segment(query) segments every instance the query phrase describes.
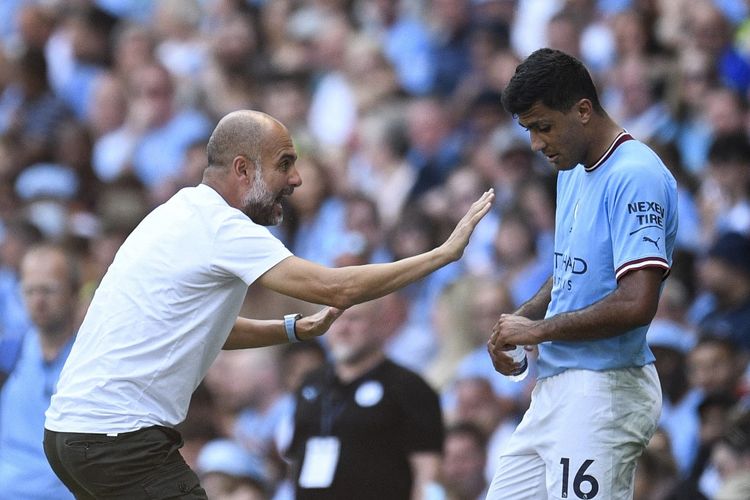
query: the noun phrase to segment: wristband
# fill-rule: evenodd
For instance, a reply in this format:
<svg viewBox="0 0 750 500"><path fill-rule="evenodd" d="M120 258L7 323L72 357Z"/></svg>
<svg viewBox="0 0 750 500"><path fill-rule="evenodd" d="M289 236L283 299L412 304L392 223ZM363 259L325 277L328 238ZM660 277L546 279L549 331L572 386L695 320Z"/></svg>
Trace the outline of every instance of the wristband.
<svg viewBox="0 0 750 500"><path fill-rule="evenodd" d="M302 317L302 314L298 313L294 314L288 314L284 316L284 324L285 330L289 343L296 343L301 341L296 334L296 321Z"/></svg>

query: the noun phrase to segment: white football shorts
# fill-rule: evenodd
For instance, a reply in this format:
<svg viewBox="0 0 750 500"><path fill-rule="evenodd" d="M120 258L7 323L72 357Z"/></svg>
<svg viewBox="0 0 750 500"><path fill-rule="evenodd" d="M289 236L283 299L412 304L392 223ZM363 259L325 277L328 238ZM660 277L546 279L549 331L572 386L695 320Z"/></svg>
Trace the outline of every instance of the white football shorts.
<svg viewBox="0 0 750 500"><path fill-rule="evenodd" d="M643 367L604 371L568 370L554 376L539 380L533 391L530 406L516 430L503 448L494 477L487 494L487 500L599 499L604 500L632 500L634 472L637 460L657 428L662 398L658 377L654 365L650 364Z"/></svg>

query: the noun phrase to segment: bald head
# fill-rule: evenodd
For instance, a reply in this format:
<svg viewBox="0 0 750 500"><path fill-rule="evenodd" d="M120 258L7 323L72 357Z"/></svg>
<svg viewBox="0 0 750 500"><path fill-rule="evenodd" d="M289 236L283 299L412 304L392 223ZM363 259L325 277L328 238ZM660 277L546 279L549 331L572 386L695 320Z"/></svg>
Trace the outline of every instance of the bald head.
<svg viewBox="0 0 750 500"><path fill-rule="evenodd" d="M234 158L239 155L246 156L258 166L261 162L263 139L266 133L275 127L279 127L286 130L282 124L272 117L262 112L249 110L240 110L228 114L220 120L209 139L207 147L208 167L228 167Z"/></svg>

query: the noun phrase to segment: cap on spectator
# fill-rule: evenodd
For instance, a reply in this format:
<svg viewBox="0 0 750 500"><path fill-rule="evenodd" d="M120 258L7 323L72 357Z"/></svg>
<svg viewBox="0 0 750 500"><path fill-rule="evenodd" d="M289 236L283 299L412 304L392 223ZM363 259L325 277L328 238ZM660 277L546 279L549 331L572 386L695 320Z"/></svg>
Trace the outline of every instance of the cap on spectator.
<svg viewBox="0 0 750 500"><path fill-rule="evenodd" d="M715 258L720 260L732 267L750 276L750 239L742 234L735 232L729 232L720 236L709 250L708 253L709 257Z"/></svg>
<svg viewBox="0 0 750 500"><path fill-rule="evenodd" d="M197 458L197 468L200 474L221 473L231 476L249 479L261 485L265 485L265 473L263 463L261 459L230 439L215 439L205 444L201 449Z"/></svg>
<svg viewBox="0 0 750 500"><path fill-rule="evenodd" d="M27 200L38 198L55 198L67 200L72 198L76 195L79 183L75 171L63 165L50 163L38 163L30 166L21 173L15 183L15 190L20 199Z"/></svg>
<svg viewBox="0 0 750 500"><path fill-rule="evenodd" d="M682 353L686 353L690 351L695 344L695 340L691 334L679 325L671 321L655 319L651 324L647 333L647 342L650 347L657 347L669 349Z"/></svg>

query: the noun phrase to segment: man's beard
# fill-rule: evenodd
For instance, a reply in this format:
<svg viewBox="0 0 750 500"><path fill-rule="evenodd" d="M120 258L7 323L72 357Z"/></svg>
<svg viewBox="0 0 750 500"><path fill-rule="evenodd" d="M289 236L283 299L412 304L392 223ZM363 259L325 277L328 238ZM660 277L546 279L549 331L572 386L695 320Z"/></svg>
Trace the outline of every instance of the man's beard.
<svg viewBox="0 0 750 500"><path fill-rule="evenodd" d="M356 364L364 359L369 357L373 352L377 350L373 345L361 345L353 347L346 344L340 345L329 344L331 357L335 363L346 365L351 365Z"/></svg>
<svg viewBox="0 0 750 500"><path fill-rule="evenodd" d="M254 182L251 188L247 193L243 201L243 212L252 220L257 224L265 226L271 226L279 224L283 219L283 211L275 212L276 204L280 202L279 197L274 195L269 189L262 176L261 168L256 166Z"/></svg>

